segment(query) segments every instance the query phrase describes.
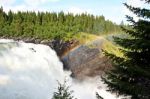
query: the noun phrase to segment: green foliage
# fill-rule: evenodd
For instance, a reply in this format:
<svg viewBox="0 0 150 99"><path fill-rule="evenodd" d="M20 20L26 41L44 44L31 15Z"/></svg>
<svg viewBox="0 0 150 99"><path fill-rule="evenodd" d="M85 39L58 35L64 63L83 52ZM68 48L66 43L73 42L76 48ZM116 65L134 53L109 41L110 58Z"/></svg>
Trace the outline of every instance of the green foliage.
<svg viewBox="0 0 150 99"><path fill-rule="evenodd" d="M92 41L98 39L96 38L100 37L93 34L91 34L80 32L76 35L75 36L74 38L78 40L80 43L81 44L85 44Z"/></svg>
<svg viewBox="0 0 150 99"><path fill-rule="evenodd" d="M103 16L95 16L88 14L74 15L70 13L66 14L64 14L64 12L57 13L43 12L37 12L39 13L31 12L27 11L27 12L20 12L15 13L11 11L10 11L6 14L3 10L2 6L0 9L0 36L8 37L23 37L21 38L27 37L28 39L28 37L32 38L33 37L41 39L58 39L69 40L74 38L78 33L82 32L94 34L99 35L109 33L120 32L121 30L119 25L115 24L110 21L106 20L105 19Z"/></svg>
<svg viewBox="0 0 150 99"><path fill-rule="evenodd" d="M72 97L72 92L74 91L69 91L69 87L67 85L66 87L66 82L65 80L64 84L57 83L59 84L59 85L57 89L57 92L54 92L54 94L52 98L53 99L74 99L73 95Z"/></svg>
<svg viewBox="0 0 150 99"><path fill-rule="evenodd" d="M120 48L120 47L112 43L112 41L109 41L105 39L104 39L103 43L104 41L103 46L103 50L108 51L106 52L112 53L119 57L124 57L123 53L119 50Z"/></svg>
<svg viewBox="0 0 150 99"><path fill-rule="evenodd" d="M67 86L66 82L65 80L63 84L60 84L58 81L58 85L57 92L54 92L52 99L78 99L73 97L75 96L72 96L73 91L70 91L69 88L71 88ZM96 91L96 99L105 99L103 98L102 98Z"/></svg>
<svg viewBox="0 0 150 99"><path fill-rule="evenodd" d="M150 53L150 20L149 22L150 16L150 10L147 9L137 8L130 6L127 4L124 5L132 12L140 18L136 23L132 17L128 16L127 17L128 21L131 22L130 28L123 28L123 29L129 36L128 38L124 38L116 37L114 39L117 44L121 46L120 48L121 52L123 52L124 57L120 57L108 51L105 51L105 53L112 61L114 67L109 74L108 72L106 77L103 77L104 82L107 83L110 91L115 92L120 95L121 94L126 95L130 95L132 99L150 99ZM144 0L147 2L150 0Z"/></svg>

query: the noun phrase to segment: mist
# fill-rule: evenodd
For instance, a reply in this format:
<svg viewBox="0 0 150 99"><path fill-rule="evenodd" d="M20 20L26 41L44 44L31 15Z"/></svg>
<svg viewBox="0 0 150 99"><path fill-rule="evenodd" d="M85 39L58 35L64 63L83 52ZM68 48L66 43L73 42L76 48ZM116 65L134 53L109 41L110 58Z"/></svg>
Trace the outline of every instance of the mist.
<svg viewBox="0 0 150 99"><path fill-rule="evenodd" d="M79 99L96 99L96 92L97 92L105 99L117 99L116 95L114 95L106 91L106 85L104 85L101 81L100 77L89 78L85 78L85 80L83 81L79 81L70 77L70 72L68 71L64 71L63 69L63 65L57 56L55 51L53 50L49 47L45 45L37 44L26 43L22 42L23 41L17 42L12 40L8 40L2 39L0 41L0 99L51 99L53 95L53 94L56 90L57 92L58 82L63 83L65 79L66 80L68 85L73 92L74 97L78 98Z"/></svg>

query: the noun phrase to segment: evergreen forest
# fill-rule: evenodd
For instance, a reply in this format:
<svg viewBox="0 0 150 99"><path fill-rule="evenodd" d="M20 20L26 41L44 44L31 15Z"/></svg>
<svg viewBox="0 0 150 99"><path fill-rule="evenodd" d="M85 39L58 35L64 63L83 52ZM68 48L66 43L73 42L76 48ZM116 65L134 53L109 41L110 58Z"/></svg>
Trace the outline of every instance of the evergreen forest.
<svg viewBox="0 0 150 99"><path fill-rule="evenodd" d="M68 40L72 39L75 35L81 32L93 34L97 35L113 33L117 33L121 31L120 26L108 20L106 20L104 16L97 16L91 15L86 13L80 14L75 15L71 13L66 14L63 12L56 13L54 12L33 12L29 11L23 12L20 11L16 12L17 13L11 11L11 10L7 13L3 11L3 7L1 7L0 10L0 36L3 37L7 38L14 37L28 38L28 37L32 38L45 39L59 39Z"/></svg>

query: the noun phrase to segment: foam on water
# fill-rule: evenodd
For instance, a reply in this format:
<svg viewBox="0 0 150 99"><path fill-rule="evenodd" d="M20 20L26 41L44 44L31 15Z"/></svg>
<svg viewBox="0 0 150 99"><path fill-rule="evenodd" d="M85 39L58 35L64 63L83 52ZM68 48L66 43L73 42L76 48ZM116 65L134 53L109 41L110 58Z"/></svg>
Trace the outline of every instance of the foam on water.
<svg viewBox="0 0 150 99"><path fill-rule="evenodd" d="M50 47L43 45L37 44L33 44L21 42L16 42L12 40L0 40L0 99L51 99L52 96L58 85L57 80L60 82L63 82L65 78L69 79L69 86L70 84L72 90L74 90L74 95L79 99L95 99L95 92L98 91L103 98L104 96L104 99L116 99L116 97L108 92L105 91L105 87L102 83L99 78L91 78L85 81L81 82L76 81L71 78L70 79L69 73L64 72L63 69L63 65L60 61L55 52Z"/></svg>

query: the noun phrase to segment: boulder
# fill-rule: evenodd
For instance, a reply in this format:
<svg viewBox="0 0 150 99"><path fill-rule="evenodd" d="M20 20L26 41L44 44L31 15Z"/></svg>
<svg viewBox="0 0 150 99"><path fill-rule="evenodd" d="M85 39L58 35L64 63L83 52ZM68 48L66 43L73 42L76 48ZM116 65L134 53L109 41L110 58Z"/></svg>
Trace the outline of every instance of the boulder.
<svg viewBox="0 0 150 99"><path fill-rule="evenodd" d="M35 39L33 38L25 38L21 40L25 41L23 42L30 43L35 43Z"/></svg>
<svg viewBox="0 0 150 99"><path fill-rule="evenodd" d="M79 44L79 42L75 40L67 41L57 40L53 40L48 44L46 45L48 45L55 50L58 56L61 57L66 53Z"/></svg>
<svg viewBox="0 0 150 99"><path fill-rule="evenodd" d="M76 78L79 79L84 79L86 77L92 77L100 75L99 76L103 75L106 71L107 71L111 69L111 65L110 61L107 57L102 54L102 46L103 42L101 39L100 41L96 40L90 44L86 45L82 45L74 49L67 54L61 58L62 61L64 65L64 69L71 70L72 74L71 76Z"/></svg>

